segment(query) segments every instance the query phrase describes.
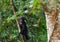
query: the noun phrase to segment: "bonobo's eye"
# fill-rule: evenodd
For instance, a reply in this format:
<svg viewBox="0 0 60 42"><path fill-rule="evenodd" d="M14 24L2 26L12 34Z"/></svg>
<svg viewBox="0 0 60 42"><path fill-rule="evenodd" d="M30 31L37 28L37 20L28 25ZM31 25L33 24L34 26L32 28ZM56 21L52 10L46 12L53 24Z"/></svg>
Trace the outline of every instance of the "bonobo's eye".
<svg viewBox="0 0 60 42"><path fill-rule="evenodd" d="M22 22L22 20L19 21Z"/></svg>

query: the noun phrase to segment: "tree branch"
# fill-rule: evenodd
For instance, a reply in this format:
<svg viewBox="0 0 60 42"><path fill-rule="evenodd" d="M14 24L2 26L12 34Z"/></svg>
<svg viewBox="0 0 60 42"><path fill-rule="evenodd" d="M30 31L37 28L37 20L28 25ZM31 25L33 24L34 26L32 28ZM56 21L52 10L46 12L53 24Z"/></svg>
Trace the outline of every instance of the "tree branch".
<svg viewBox="0 0 60 42"><path fill-rule="evenodd" d="M14 13L15 15L17 10L14 4L13 0L10 0L10 3L12 6L13 15ZM16 19L17 26L20 33L20 28L18 20ZM22 40L22 42L24 42L24 40L23 35L20 35L20 36Z"/></svg>
<svg viewBox="0 0 60 42"><path fill-rule="evenodd" d="M10 0L10 5L11 3L12 7L13 14L16 14L16 9L14 8L16 8L13 2L13 0ZM17 18L16 20L19 31L20 33L20 28Z"/></svg>

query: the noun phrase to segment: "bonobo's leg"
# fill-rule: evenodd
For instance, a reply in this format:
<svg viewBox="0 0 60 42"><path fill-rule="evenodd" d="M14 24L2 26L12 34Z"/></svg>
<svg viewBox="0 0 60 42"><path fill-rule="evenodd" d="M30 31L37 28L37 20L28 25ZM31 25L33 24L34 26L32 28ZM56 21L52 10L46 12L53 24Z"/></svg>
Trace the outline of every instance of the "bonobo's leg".
<svg viewBox="0 0 60 42"><path fill-rule="evenodd" d="M28 34L25 34L26 41L27 40L29 40L29 38Z"/></svg>

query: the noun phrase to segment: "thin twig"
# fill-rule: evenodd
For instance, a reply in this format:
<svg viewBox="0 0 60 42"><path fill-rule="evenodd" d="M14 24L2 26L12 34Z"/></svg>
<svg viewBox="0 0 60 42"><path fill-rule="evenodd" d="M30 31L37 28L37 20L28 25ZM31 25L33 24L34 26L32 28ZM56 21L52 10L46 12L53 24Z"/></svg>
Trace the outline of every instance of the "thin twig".
<svg viewBox="0 0 60 42"><path fill-rule="evenodd" d="M14 8L16 8L13 2L13 0L10 0L10 5L11 3L12 7L13 14L16 14L16 9ZM20 33L20 28L18 20L16 19L17 26ZM24 42L23 35L20 35L22 40L22 42Z"/></svg>

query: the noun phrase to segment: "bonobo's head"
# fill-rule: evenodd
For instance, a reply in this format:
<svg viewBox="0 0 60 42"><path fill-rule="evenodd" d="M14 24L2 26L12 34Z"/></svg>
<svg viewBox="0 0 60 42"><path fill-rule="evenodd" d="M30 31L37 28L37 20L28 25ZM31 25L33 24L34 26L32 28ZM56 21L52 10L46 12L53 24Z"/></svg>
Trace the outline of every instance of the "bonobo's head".
<svg viewBox="0 0 60 42"><path fill-rule="evenodd" d="M25 19L26 21L25 17L21 16L23 17L20 17L19 22L21 24L25 23Z"/></svg>

